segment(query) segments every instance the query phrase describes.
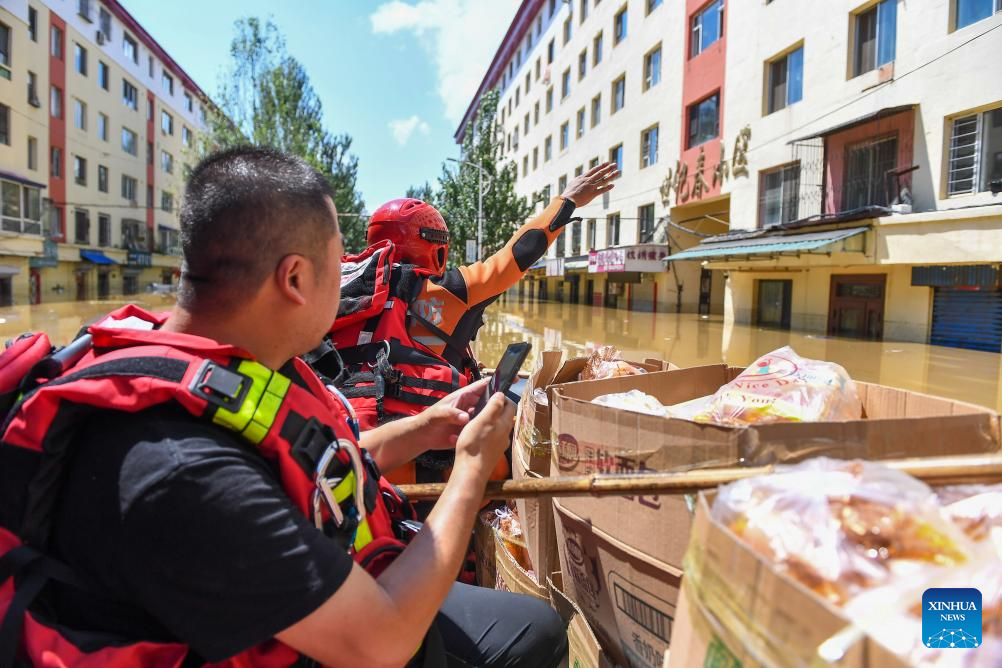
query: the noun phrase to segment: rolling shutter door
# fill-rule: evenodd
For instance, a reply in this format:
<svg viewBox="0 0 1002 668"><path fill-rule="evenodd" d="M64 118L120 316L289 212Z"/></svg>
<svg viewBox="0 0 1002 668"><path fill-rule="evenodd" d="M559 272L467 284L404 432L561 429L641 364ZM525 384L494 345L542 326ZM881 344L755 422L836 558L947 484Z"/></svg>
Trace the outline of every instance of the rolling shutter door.
<svg viewBox="0 0 1002 668"><path fill-rule="evenodd" d="M1002 290L970 290L942 287L936 287L935 291L932 329L930 344L995 352L1002 352Z"/></svg>

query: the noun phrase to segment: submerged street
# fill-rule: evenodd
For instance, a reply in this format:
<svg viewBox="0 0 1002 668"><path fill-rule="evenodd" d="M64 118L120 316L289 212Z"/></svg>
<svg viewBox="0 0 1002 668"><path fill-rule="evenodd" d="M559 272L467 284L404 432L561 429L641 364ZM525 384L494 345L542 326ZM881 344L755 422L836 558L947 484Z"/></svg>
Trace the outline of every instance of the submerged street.
<svg viewBox="0 0 1002 668"><path fill-rule="evenodd" d="M476 342L478 358L492 368L508 344L527 339L534 347L525 369L529 369L538 350L561 349L568 355L579 356L600 345L613 345L621 349L625 359L663 358L683 367L724 362L737 366L745 366L761 355L788 344L802 356L836 362L844 366L853 378L957 399L1002 410L1002 358L999 354L915 343L862 341L740 325L726 326L720 316L705 318L692 314L642 313L563 303L520 303L508 298L489 308L485 315L486 323ZM81 327L129 300L68 302L34 306L8 307L0 310L0 337L6 340L28 331L45 331L56 343L63 344L72 339ZM171 298L145 294L135 302L154 311L171 308Z"/></svg>
<svg viewBox="0 0 1002 668"><path fill-rule="evenodd" d="M739 325L726 326L720 316L701 317L694 314L642 313L563 303L520 303L512 298L493 306L486 314L486 324L477 340L478 356L491 367L509 343L526 339L533 344L533 351L561 348L568 355L578 356L599 345L619 346L625 359L663 358L683 367L724 362L736 366L745 366L761 355L789 344L803 357L837 362L846 368L852 378L942 396L1002 410L1002 358L999 354L915 343L866 341Z"/></svg>

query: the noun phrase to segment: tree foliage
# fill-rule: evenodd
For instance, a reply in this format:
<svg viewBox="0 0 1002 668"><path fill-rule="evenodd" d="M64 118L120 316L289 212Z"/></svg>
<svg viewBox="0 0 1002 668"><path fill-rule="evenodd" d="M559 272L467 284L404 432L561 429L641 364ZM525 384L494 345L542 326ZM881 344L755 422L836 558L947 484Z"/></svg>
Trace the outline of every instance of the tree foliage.
<svg viewBox="0 0 1002 668"><path fill-rule="evenodd" d="M496 117L499 94L495 89L482 96L475 119L468 128L462 144L462 160L480 164L484 169L483 222L483 245L485 257L499 250L530 215L536 203L535 197L531 202L515 193L516 163L504 160L503 133ZM450 247L450 265L465 263L465 241L477 239L478 169L468 164L445 162L443 166L435 201L449 226L452 240Z"/></svg>
<svg viewBox="0 0 1002 668"><path fill-rule="evenodd" d="M212 151L249 143L272 147L303 158L325 175L332 187L346 246L349 251L357 251L365 246L365 222L361 217L365 204L356 187L359 160L350 152L352 140L348 134L334 134L324 127L322 105L302 64L287 52L284 38L273 22L249 17L235 21L235 33L230 46L231 63L221 77L218 96L219 108L210 111L207 116L208 131L200 140L196 152L203 156Z"/></svg>

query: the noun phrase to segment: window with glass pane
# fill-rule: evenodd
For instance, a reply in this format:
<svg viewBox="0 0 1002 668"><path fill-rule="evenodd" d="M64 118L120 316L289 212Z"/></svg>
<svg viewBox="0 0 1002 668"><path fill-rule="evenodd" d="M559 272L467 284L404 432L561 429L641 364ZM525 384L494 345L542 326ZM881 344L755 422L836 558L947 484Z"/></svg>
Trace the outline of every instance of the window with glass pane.
<svg viewBox="0 0 1002 668"><path fill-rule="evenodd" d="M615 163L617 168L622 172L623 158L623 145L619 144L609 150L609 161Z"/></svg>
<svg viewBox="0 0 1002 668"><path fill-rule="evenodd" d="M561 258L565 257L565 234L560 234L556 239L554 243L555 255L556 258ZM544 201L548 201L548 198L544 198Z"/></svg>
<svg viewBox="0 0 1002 668"><path fill-rule="evenodd" d="M546 96L546 100L545 109L548 114L551 111L553 106L553 88L552 86L547 89Z"/></svg>
<svg viewBox="0 0 1002 668"><path fill-rule="evenodd" d="M583 79L586 73L587 69L587 50L580 51L578 62L578 76L579 80Z"/></svg>
<svg viewBox="0 0 1002 668"><path fill-rule="evenodd" d="M162 211L169 212L173 211L173 194L166 191L162 191L161 205Z"/></svg>
<svg viewBox="0 0 1002 668"><path fill-rule="evenodd" d="M803 49L802 47L774 61L768 65L769 79L768 113L772 113L802 100L803 74Z"/></svg>
<svg viewBox="0 0 1002 668"><path fill-rule="evenodd" d="M561 98L563 99L567 97L570 93L570 86L571 78L570 67L563 72L562 78L562 83Z"/></svg>
<svg viewBox="0 0 1002 668"><path fill-rule="evenodd" d="M165 111L161 111L161 126L163 134L172 135L173 133L173 117Z"/></svg>
<svg viewBox="0 0 1002 668"><path fill-rule="evenodd" d="M51 176L58 178L61 178L62 174L62 152L61 148L53 146L55 147L51 147L50 158L50 166Z"/></svg>
<svg viewBox="0 0 1002 668"><path fill-rule="evenodd" d="M607 225L606 246L609 247L618 246L620 242L620 214L618 213L607 215Z"/></svg>
<svg viewBox="0 0 1002 668"><path fill-rule="evenodd" d="M569 141L569 122L566 122L561 125L560 132L560 149L564 150L568 147Z"/></svg>
<svg viewBox="0 0 1002 668"><path fill-rule="evenodd" d="M88 211L77 209L75 211L75 233L74 237L75 243L85 245L90 244L89 217Z"/></svg>
<svg viewBox="0 0 1002 668"><path fill-rule="evenodd" d="M82 130L86 130L86 104L79 100L74 100L74 123L76 128Z"/></svg>
<svg viewBox="0 0 1002 668"><path fill-rule="evenodd" d="M104 35L105 39L110 40L112 36L112 25L110 13L103 7L101 7L99 13L99 20L101 33Z"/></svg>
<svg viewBox="0 0 1002 668"><path fill-rule="evenodd" d="M123 103L128 107L134 110L138 110L138 92L136 87L129 82L123 79Z"/></svg>
<svg viewBox="0 0 1002 668"><path fill-rule="evenodd" d="M121 194L124 199L132 201L136 200L137 179L123 175L121 181Z"/></svg>
<svg viewBox="0 0 1002 668"><path fill-rule="evenodd" d="M62 94L62 90L52 85L50 93L50 113L53 118L62 118L63 113L62 110L63 101Z"/></svg>
<svg viewBox="0 0 1002 668"><path fill-rule="evenodd" d="M955 0L956 4L956 28L959 29L992 16L993 13L1002 11L1002 0Z"/></svg>
<svg viewBox="0 0 1002 668"><path fill-rule="evenodd" d="M74 43L74 58L76 71L86 77L88 68L87 63L87 50L78 43Z"/></svg>
<svg viewBox="0 0 1002 668"><path fill-rule="evenodd" d="M625 103L625 76L622 76L612 83L612 95L611 112L613 114L622 109Z"/></svg>
<svg viewBox="0 0 1002 668"><path fill-rule="evenodd" d="M600 95L592 98L591 109L591 126L594 127L601 121L601 99Z"/></svg>
<svg viewBox="0 0 1002 668"><path fill-rule="evenodd" d="M107 247L111 245L111 219L109 215L105 214L98 214L99 232L98 245L102 247Z"/></svg>
<svg viewBox="0 0 1002 668"><path fill-rule="evenodd" d="M63 32L58 28L52 25L50 32L50 54L54 57L61 60L63 59Z"/></svg>
<svg viewBox="0 0 1002 668"><path fill-rule="evenodd" d="M895 60L896 40L896 18L897 0L884 0L871 9L856 16L855 44L854 61L855 67L854 72L856 76L872 70Z"/></svg>
<svg viewBox="0 0 1002 668"><path fill-rule="evenodd" d="M173 95L174 91L174 79L166 72L162 72L162 87L164 91L169 95Z"/></svg>
<svg viewBox="0 0 1002 668"><path fill-rule="evenodd" d="M544 162L549 161L552 157L552 136L545 137L544 146Z"/></svg>
<svg viewBox="0 0 1002 668"><path fill-rule="evenodd" d="M0 103L0 143L8 146L11 144L10 129L10 108L6 105Z"/></svg>
<svg viewBox="0 0 1002 668"><path fill-rule="evenodd" d="M98 82L102 89L107 90L109 89L109 66L102 61L99 61L98 66Z"/></svg>
<svg viewBox="0 0 1002 668"><path fill-rule="evenodd" d="M654 240L655 226L654 203L638 207L638 243L649 243Z"/></svg>
<svg viewBox="0 0 1002 668"><path fill-rule="evenodd" d="M627 37L628 10L625 5L614 17L613 35L614 41L614 46L617 45Z"/></svg>
<svg viewBox="0 0 1002 668"><path fill-rule="evenodd" d="M982 114L976 114L954 119L952 123L948 171L948 195L966 194L991 190L993 182L1002 188L1002 109L996 109Z"/></svg>
<svg viewBox="0 0 1002 668"><path fill-rule="evenodd" d="M32 42L38 42L37 38L38 16L37 11L34 7L28 6L28 35Z"/></svg>
<svg viewBox="0 0 1002 668"><path fill-rule="evenodd" d="M601 31L594 37L593 42L592 65L594 66L599 64L602 60L603 38L602 32Z"/></svg>
<svg viewBox="0 0 1002 668"><path fill-rule="evenodd" d="M554 56L555 48L555 40L551 39L548 44L547 51L547 63L552 64Z"/></svg>
<svg viewBox="0 0 1002 668"><path fill-rule="evenodd" d="M645 56L644 65L644 91L660 83L661 73L661 58L662 54L660 45Z"/></svg>
<svg viewBox="0 0 1002 668"><path fill-rule="evenodd" d="M87 177L86 179L87 166L86 159L78 156L74 156L74 179L76 184L84 186L86 185Z"/></svg>
<svg viewBox="0 0 1002 668"><path fill-rule="evenodd" d="M588 15L588 4L591 0L580 0L579 22L582 23L585 21Z"/></svg>
<svg viewBox="0 0 1002 668"><path fill-rule="evenodd" d="M658 144L659 126L654 126L642 132L641 137L641 167L644 168L656 164L658 160Z"/></svg>
<svg viewBox="0 0 1002 668"><path fill-rule="evenodd" d="M102 113L98 113L98 135L100 139L104 141L108 141L108 123L109 125L108 117Z"/></svg>
<svg viewBox="0 0 1002 668"><path fill-rule="evenodd" d="M790 222L797 219L799 199L799 180L800 168L799 163L762 173L760 185L761 191L759 213L760 226L767 226Z"/></svg>
<svg viewBox="0 0 1002 668"><path fill-rule="evenodd" d="M38 166L37 161L37 151L38 143L37 138L29 136L27 142L27 165L29 170L37 170Z"/></svg>
<svg viewBox="0 0 1002 668"><path fill-rule="evenodd" d="M576 137L580 138L584 135L586 122L586 115L585 108L582 108L578 110L576 117Z"/></svg>
<svg viewBox="0 0 1002 668"><path fill-rule="evenodd" d="M693 57L701 53L714 43L720 39L723 34L723 22L724 4L723 0L714 0L692 18L690 55Z"/></svg>
<svg viewBox="0 0 1002 668"><path fill-rule="evenodd" d="M846 211L868 206L888 206L888 184L887 173L895 168L897 160L897 136L884 139L850 146L847 155L843 193L842 210Z"/></svg>
<svg viewBox="0 0 1002 668"><path fill-rule="evenodd" d="M570 41L572 33L572 24L571 17L568 17L565 21L563 25L563 44L566 45Z"/></svg>
<svg viewBox="0 0 1002 668"><path fill-rule="evenodd" d="M161 162L162 170L167 173L173 173L173 158L172 154L166 151L161 151Z"/></svg>
<svg viewBox="0 0 1002 668"><path fill-rule="evenodd" d="M3 202L2 213L3 217L2 230L12 232L21 232L21 206L22 202L21 187L19 184L9 181L0 181L0 190L2 190L2 198Z"/></svg>
<svg viewBox="0 0 1002 668"><path fill-rule="evenodd" d="M687 148L692 148L717 137L719 133L719 92L710 97L689 107L688 120L688 139Z"/></svg>
<svg viewBox="0 0 1002 668"><path fill-rule="evenodd" d="M587 244L589 249L595 249L597 245L597 227L595 219L589 219L587 223Z"/></svg>
<svg viewBox="0 0 1002 668"><path fill-rule="evenodd" d="M577 256L581 254L581 222L576 222L572 224L571 233L571 252L572 256Z"/></svg>
<svg viewBox="0 0 1002 668"><path fill-rule="evenodd" d="M137 136L135 132L123 127L121 136L122 148L125 152L135 156L137 155Z"/></svg>
<svg viewBox="0 0 1002 668"><path fill-rule="evenodd" d="M563 193L566 189L567 184L568 180L566 175L561 175L558 180L558 185L557 189L559 193Z"/></svg>
<svg viewBox="0 0 1002 668"><path fill-rule="evenodd" d="M99 164L98 169L98 190L101 192L108 193L108 167Z"/></svg>
<svg viewBox="0 0 1002 668"><path fill-rule="evenodd" d="M129 34L123 34L123 51L126 57L136 63L138 63L138 46L135 40Z"/></svg>

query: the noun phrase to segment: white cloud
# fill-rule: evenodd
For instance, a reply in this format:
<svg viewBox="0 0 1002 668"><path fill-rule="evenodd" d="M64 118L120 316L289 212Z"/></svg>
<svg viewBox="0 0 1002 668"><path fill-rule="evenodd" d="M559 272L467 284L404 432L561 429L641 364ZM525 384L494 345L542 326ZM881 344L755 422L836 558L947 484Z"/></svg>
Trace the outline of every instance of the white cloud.
<svg viewBox="0 0 1002 668"><path fill-rule="evenodd" d="M432 58L436 68L438 93L444 105L446 118L457 126L468 107L519 5L521 0L420 0L414 3L397 0L391 0L379 6L370 17L373 33L393 35L405 32L413 33Z"/></svg>
<svg viewBox="0 0 1002 668"><path fill-rule="evenodd" d="M397 119L390 121L388 125L395 139L400 146L406 145L415 131L423 135L428 135L430 131L430 126L416 115L413 115L405 119Z"/></svg>

